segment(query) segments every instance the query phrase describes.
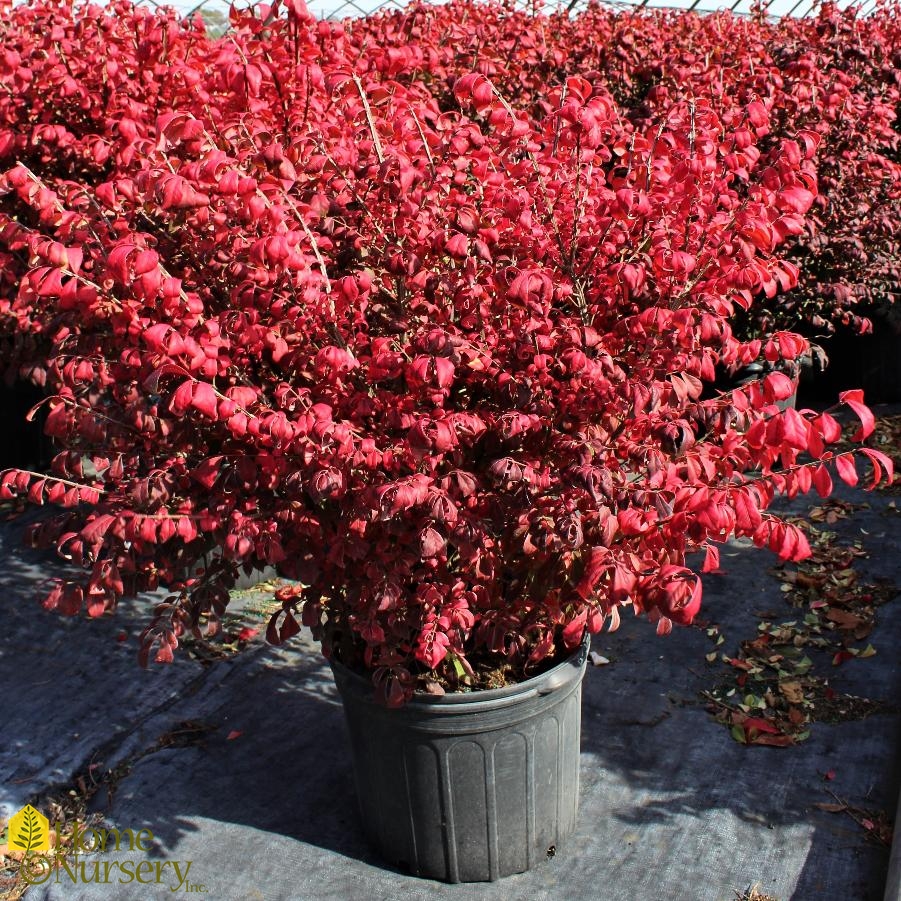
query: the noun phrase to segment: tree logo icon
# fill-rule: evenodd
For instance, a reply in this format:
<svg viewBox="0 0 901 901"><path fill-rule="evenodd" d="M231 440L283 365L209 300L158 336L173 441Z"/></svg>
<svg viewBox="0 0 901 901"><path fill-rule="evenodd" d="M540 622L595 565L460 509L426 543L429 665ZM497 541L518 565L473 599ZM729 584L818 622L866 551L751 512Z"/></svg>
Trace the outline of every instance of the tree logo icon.
<svg viewBox="0 0 901 901"><path fill-rule="evenodd" d="M45 852L50 850L50 832L48 819L30 804L23 808L11 818L8 824L8 848L27 853L32 852Z"/></svg>

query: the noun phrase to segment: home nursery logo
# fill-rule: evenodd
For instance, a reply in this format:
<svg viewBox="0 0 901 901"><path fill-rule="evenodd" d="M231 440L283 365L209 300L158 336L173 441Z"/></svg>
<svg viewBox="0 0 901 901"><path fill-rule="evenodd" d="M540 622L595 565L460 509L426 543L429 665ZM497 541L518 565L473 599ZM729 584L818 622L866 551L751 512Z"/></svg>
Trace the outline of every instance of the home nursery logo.
<svg viewBox="0 0 901 901"><path fill-rule="evenodd" d="M0 854L19 860L19 875L26 884L37 885L51 882L67 884L116 884L165 885L170 892L209 893L205 884L191 881L192 861L172 861L146 858L119 860L99 857L116 852L136 852L147 855L152 851L154 836L150 829L126 829L91 827L75 824L70 833L64 834L51 828L47 817L29 803L11 817L6 828L7 840L5 845L0 845Z"/></svg>
<svg viewBox="0 0 901 901"><path fill-rule="evenodd" d="M11 849L15 849L25 853L34 852L46 852L50 850L50 828L48 819L31 805L27 805L11 818L8 825L8 844Z"/></svg>

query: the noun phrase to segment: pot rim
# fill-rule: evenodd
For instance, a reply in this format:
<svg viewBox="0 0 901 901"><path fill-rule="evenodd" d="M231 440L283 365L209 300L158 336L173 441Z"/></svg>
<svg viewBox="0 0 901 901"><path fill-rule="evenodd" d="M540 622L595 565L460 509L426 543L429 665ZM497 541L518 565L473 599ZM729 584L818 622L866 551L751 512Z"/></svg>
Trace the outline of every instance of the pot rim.
<svg viewBox="0 0 901 901"><path fill-rule="evenodd" d="M414 692L412 699L397 710L402 711L408 708L458 708L467 704L480 707L495 706L494 702L504 702L553 692L577 681L581 681L581 676L586 667L592 634L586 632L581 644L570 655L547 671L517 683L494 689L448 692L442 695L435 695L425 692ZM336 677L341 678L356 695L362 693L371 695L375 692L370 678L350 669L339 661L330 658L329 663Z"/></svg>

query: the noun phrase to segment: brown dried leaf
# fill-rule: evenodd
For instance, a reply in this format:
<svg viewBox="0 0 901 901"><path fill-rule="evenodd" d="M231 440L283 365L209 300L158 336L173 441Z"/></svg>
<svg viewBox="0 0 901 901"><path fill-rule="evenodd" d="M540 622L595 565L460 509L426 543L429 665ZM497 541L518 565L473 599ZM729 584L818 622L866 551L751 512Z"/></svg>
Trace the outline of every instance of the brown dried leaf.
<svg viewBox="0 0 901 901"><path fill-rule="evenodd" d="M846 611L835 609L830 609L826 615L826 619L835 623L840 629L847 630L852 630L857 628L863 624L864 620L860 617L852 613Z"/></svg>
<svg viewBox="0 0 901 901"><path fill-rule="evenodd" d="M789 703L794 704L799 704L804 702L804 693L800 683L792 681L779 683L779 690Z"/></svg>
<svg viewBox="0 0 901 901"><path fill-rule="evenodd" d="M803 572L797 572L795 581L797 585L804 587L819 587L827 580L824 574L815 574Z"/></svg>

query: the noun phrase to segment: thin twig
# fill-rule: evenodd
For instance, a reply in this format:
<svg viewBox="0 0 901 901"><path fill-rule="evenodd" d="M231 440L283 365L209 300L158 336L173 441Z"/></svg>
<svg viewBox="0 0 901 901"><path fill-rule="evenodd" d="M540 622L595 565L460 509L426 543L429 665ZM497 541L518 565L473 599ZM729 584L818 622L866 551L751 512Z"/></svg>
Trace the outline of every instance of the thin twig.
<svg viewBox="0 0 901 901"><path fill-rule="evenodd" d="M369 129L373 139L374 147L378 161L382 165L385 161L385 157L380 139L376 130L374 121L368 99L359 76L355 72L352 77L357 89L363 105Z"/></svg>

